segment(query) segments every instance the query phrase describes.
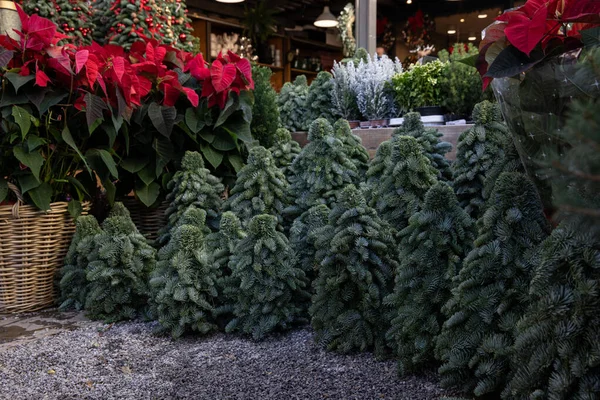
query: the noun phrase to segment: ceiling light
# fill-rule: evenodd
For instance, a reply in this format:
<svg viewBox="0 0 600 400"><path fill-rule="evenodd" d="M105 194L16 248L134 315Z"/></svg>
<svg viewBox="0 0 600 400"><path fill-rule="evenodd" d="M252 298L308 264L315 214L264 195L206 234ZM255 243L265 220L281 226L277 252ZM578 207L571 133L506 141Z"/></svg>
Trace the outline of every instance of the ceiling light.
<svg viewBox="0 0 600 400"><path fill-rule="evenodd" d="M468 40L471 41L475 41L477 40L477 36L473 33L469 33Z"/></svg>
<svg viewBox="0 0 600 400"><path fill-rule="evenodd" d="M456 27L452 26L451 25L448 29L447 33L451 35L456 34Z"/></svg>
<svg viewBox="0 0 600 400"><path fill-rule="evenodd" d="M406 3L407 4L412 4L412 0L407 0Z"/></svg>
<svg viewBox="0 0 600 400"><path fill-rule="evenodd" d="M216 0L217 2L226 3L240 3L244 1L245 0Z"/></svg>
<svg viewBox="0 0 600 400"><path fill-rule="evenodd" d="M325 6L323 11L321 15L318 16L314 23L315 26L324 28L328 28L335 27L338 25L338 21L336 17L332 14L329 8L329 6Z"/></svg>
<svg viewBox="0 0 600 400"><path fill-rule="evenodd" d="M487 18L487 14L479 14L478 17L479 19L483 19Z"/></svg>
<svg viewBox="0 0 600 400"><path fill-rule="evenodd" d="M461 23L464 23L465 21L464 17L463 19L462 17L460 20Z"/></svg>

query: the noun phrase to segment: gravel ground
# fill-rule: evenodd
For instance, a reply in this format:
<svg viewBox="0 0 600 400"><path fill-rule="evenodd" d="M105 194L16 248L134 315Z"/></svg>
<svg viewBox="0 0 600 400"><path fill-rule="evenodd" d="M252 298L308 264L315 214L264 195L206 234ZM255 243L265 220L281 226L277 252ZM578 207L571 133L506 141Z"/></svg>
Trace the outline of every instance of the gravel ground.
<svg viewBox="0 0 600 400"><path fill-rule="evenodd" d="M397 378L394 362L378 362L369 354L343 356L325 351L315 345L309 328L270 338L260 343L234 336L219 334L205 338L186 338L176 341L152 335L152 323L123 323L98 329L90 327L47 337L0 352L0 399L22 400L31 399L162 399L252 400L325 399L356 400L379 399L432 400L440 398L444 391L439 387L434 376Z"/></svg>

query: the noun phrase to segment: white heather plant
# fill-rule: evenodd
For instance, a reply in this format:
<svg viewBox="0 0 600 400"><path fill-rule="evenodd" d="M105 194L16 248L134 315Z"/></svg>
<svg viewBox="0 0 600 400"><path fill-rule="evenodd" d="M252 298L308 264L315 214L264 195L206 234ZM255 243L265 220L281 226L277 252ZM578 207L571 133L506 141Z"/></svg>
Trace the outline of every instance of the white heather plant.
<svg viewBox="0 0 600 400"><path fill-rule="evenodd" d="M349 120L356 120L360 117L357 104L355 86L356 88L356 67L353 61L348 61L346 64L335 62L332 70L333 80L332 95L331 99L333 108L334 115Z"/></svg>
<svg viewBox="0 0 600 400"><path fill-rule="evenodd" d="M385 55L379 59L375 54L373 57L369 56L368 62L361 61L356 69L356 81L355 86L358 109L365 119L370 120L377 120L395 116L396 110L394 99L394 93L391 82L393 76L402 72L402 66L400 62L397 58L393 61Z"/></svg>

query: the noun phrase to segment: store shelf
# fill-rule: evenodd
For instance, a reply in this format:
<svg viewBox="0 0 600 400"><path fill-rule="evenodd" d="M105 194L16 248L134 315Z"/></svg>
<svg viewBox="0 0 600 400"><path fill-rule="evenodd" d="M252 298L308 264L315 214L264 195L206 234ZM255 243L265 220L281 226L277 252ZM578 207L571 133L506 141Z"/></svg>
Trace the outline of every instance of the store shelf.
<svg viewBox="0 0 600 400"><path fill-rule="evenodd" d="M291 42L298 44L303 44L319 48L326 50L338 52L342 52L342 47L338 46L331 45L324 43L316 41L312 41L312 40L290 37Z"/></svg>
<svg viewBox="0 0 600 400"><path fill-rule="evenodd" d="M318 73L319 72L307 70L292 68L291 67L291 71L292 73L310 75L317 75Z"/></svg>
<svg viewBox="0 0 600 400"><path fill-rule="evenodd" d="M274 71L283 71L284 69L283 67L279 67L271 64L257 63L256 64L260 66L267 67Z"/></svg>
<svg viewBox="0 0 600 400"><path fill-rule="evenodd" d="M196 19L197 20L202 20L217 25L240 29L244 29L244 27L240 24L235 22L207 16L196 13L190 13L189 16L192 20Z"/></svg>

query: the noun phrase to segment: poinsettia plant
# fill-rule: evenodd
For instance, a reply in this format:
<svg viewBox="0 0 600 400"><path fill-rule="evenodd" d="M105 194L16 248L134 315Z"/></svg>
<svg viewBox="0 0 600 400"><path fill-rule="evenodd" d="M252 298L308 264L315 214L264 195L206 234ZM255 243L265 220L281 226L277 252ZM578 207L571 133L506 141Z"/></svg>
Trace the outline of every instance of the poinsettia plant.
<svg viewBox="0 0 600 400"><path fill-rule="evenodd" d="M22 25L17 40L0 34L0 79L2 85L0 135L0 201L21 196L41 209L49 209L51 201L69 199L80 201L90 197L100 180L111 202L119 192L127 195L132 189L143 203L150 205L158 200L169 177L174 171L185 150L195 149L202 152L214 169L230 175L243 165L244 142L251 142L249 125L251 118L253 82L248 61L229 53L209 66L203 58L148 39L137 42L127 52L121 46L93 44L83 47L57 45L64 37L52 22L36 15L29 17L18 7ZM73 210L80 208L74 201Z"/></svg>
<svg viewBox="0 0 600 400"><path fill-rule="evenodd" d="M600 0L528 0L523 6L507 11L497 18L496 22L485 30L483 39L480 44L480 52L475 64L483 78L484 90L494 78L509 77L526 71L545 59L577 48L582 47L586 32L600 26Z"/></svg>

